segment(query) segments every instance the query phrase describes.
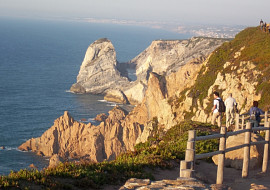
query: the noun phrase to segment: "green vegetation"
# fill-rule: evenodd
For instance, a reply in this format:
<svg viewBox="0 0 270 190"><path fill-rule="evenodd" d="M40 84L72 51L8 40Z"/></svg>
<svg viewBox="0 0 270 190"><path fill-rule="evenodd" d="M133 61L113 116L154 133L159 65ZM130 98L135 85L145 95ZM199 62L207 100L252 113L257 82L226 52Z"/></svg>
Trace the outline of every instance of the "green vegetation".
<svg viewBox="0 0 270 190"><path fill-rule="evenodd" d="M146 172L145 168L152 169L157 167L164 168L169 168L173 167L171 161L177 159L184 159L188 130L195 129L198 136L203 135L207 135L216 129L215 127L207 124L195 122L184 122L171 128L165 133L158 130L157 121L153 119L154 132L147 142L138 144L133 152L128 152L118 156L116 160L110 162L106 161L99 163L87 163L83 162L75 163L65 163L53 168L45 169L41 171L33 170L21 170L18 172L12 172L7 176L0 176L0 189L7 187L9 188L14 187L20 189L37 189L41 188L46 189L73 189L96 188L100 188L105 184L121 184L129 178L133 177L140 178L148 178L153 179L151 173ZM218 150L218 140L209 140L201 142L196 145L196 153L201 153Z"/></svg>

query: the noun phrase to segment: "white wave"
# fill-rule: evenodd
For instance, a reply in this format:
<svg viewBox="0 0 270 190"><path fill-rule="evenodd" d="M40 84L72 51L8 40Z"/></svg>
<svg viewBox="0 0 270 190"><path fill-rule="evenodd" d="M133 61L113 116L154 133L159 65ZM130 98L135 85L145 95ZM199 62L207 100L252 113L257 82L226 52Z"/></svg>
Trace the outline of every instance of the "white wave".
<svg viewBox="0 0 270 190"><path fill-rule="evenodd" d="M1 150L5 151L18 150L17 147L7 147L9 146L6 147L5 145L3 149L0 149Z"/></svg>
<svg viewBox="0 0 270 190"><path fill-rule="evenodd" d="M114 103L112 104L107 104L108 107L114 107L118 105Z"/></svg>
<svg viewBox="0 0 270 190"><path fill-rule="evenodd" d="M97 100L100 102L109 102L106 100Z"/></svg>
<svg viewBox="0 0 270 190"><path fill-rule="evenodd" d="M69 90L65 90L65 92L75 94L85 94L83 93L76 93Z"/></svg>

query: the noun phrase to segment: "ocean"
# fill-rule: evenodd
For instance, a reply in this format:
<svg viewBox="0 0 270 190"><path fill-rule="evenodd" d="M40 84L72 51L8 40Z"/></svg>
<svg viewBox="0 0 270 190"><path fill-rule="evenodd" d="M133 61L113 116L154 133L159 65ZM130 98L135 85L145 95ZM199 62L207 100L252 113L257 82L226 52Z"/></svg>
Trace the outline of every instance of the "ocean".
<svg viewBox="0 0 270 190"><path fill-rule="evenodd" d="M188 34L184 35L163 30L137 26L130 26L106 24L98 24L70 21L61 21L45 20L0 18L0 82L1 86L0 91L0 147L4 145L5 149L0 149L0 175L7 175L11 170L16 171L26 168L32 163L40 169L48 166L49 158L38 156L31 152L23 152L18 150L17 147L28 139L40 136L53 125L54 120L61 116L66 109L77 120L85 118L89 121L93 122L93 118L100 113L106 113L116 104L103 101L103 96L99 95L81 94L73 94L68 91L71 85L76 82L76 78L88 46L97 39L106 37L111 40L116 49L117 59L120 62L127 62L136 56L151 44L152 41L158 39L185 39L190 37Z"/></svg>

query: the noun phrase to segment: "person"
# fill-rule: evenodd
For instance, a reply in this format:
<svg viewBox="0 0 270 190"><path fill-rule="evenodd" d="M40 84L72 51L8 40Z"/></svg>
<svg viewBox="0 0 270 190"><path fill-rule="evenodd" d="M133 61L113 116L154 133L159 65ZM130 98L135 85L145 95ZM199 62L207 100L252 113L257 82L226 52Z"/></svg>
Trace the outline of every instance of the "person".
<svg viewBox="0 0 270 190"><path fill-rule="evenodd" d="M254 127L259 127L259 122L260 124L261 119L260 115L262 115L265 113L260 109L258 107L258 101L253 101L253 107L251 107L249 111L250 117L250 121L254 123Z"/></svg>
<svg viewBox="0 0 270 190"><path fill-rule="evenodd" d="M232 93L229 93L228 97L225 101L224 104L225 102L226 110L226 127L229 128L233 123L234 119L234 115L236 111L237 107L237 105L236 100L232 97Z"/></svg>
<svg viewBox="0 0 270 190"><path fill-rule="evenodd" d="M264 23L262 19L261 18L260 25L262 31L263 29L263 25Z"/></svg>
<svg viewBox="0 0 270 190"><path fill-rule="evenodd" d="M267 24L265 21L264 28L264 32L266 32L266 28Z"/></svg>
<svg viewBox="0 0 270 190"><path fill-rule="evenodd" d="M217 121L218 127L222 127L221 126L222 113L219 112L219 107L220 101L222 101L220 97L219 98L219 93L215 91L213 94L214 98L214 105L212 109L212 113L213 112L211 124L214 125L216 124L216 119Z"/></svg>

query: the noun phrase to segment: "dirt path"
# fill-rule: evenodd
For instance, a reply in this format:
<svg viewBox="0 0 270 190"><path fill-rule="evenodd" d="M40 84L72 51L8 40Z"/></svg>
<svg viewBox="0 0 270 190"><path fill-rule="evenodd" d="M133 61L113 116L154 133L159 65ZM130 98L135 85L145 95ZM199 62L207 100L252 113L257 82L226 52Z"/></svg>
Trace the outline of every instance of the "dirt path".
<svg viewBox="0 0 270 190"><path fill-rule="evenodd" d="M232 187L233 190L245 190L252 189L256 190L265 189L270 189L270 168L269 166L266 174L262 174L260 169L250 171L249 174L248 178L244 179L240 176L242 175L242 170L237 170L233 168L226 168L225 166L224 171L224 184L228 185L228 186ZM208 163L203 161L199 161L201 162L197 165L196 166L196 177L207 183L214 184L216 181L216 176L217 166L216 166L212 163Z"/></svg>

